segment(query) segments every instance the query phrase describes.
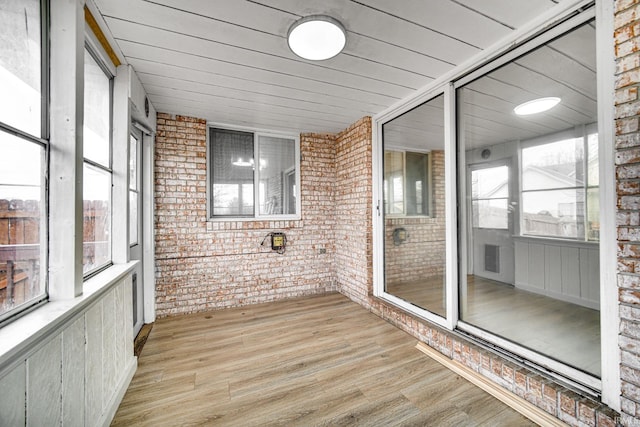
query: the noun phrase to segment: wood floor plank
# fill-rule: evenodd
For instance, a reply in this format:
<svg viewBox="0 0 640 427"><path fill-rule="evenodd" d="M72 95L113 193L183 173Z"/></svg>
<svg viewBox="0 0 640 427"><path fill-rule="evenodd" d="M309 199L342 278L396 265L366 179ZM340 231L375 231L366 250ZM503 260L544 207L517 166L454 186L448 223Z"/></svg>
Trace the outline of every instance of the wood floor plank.
<svg viewBox="0 0 640 427"><path fill-rule="evenodd" d="M138 363L138 370L113 421L112 426L209 426L240 426L441 425L532 425L524 417L415 349L415 339L337 293L324 296L162 319L155 323Z"/></svg>

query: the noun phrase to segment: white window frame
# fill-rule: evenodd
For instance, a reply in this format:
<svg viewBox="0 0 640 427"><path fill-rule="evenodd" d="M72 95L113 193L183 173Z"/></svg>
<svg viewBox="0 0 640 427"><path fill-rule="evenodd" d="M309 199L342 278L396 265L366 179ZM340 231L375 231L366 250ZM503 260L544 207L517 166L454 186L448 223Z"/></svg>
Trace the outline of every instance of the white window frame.
<svg viewBox="0 0 640 427"><path fill-rule="evenodd" d="M545 358L546 365L562 373L561 380L576 379L587 386L584 391L600 390L602 401L615 410L620 410L620 358L616 332L619 321L617 290L615 286L617 264L616 255L614 147L614 127L613 104L615 65L612 39L613 29L613 1L595 2L595 6L587 10L594 2L590 0L571 0L561 3L512 34L434 81L413 97L404 100L373 117L372 136L374 143L372 152L373 172L372 204L373 242L373 285L374 295L426 320L451 330L461 327L458 310L458 275L466 275L467 255L458 249L467 247L465 232L459 234L455 226L458 220L455 208L457 201L456 189L459 184L461 192L466 192L465 169L456 171L456 164L465 164L464 152L456 152L456 129L455 88L462 85L532 49L531 40L539 45L596 16L597 83L600 190L600 290L601 336L601 380L563 365ZM384 292L384 226L381 213L383 196L382 143L382 124L445 91L445 213L447 221L446 234L446 318L439 317ZM468 325L467 331L508 350L513 349L512 343ZM526 354L523 350L522 355L536 363L539 353ZM464 208L459 223L466 224Z"/></svg>
<svg viewBox="0 0 640 427"><path fill-rule="evenodd" d="M401 153L403 158L402 162L403 182L403 213L385 213L386 218L428 218L432 217L432 212L433 206L432 199L433 195L432 164L432 158L430 150L409 149L401 147L391 146L385 146L383 149L383 156L386 151ZM427 188L427 213L408 215L407 212L407 207L408 201L406 196L407 192L407 178L406 155L408 153L423 154L427 156L427 180L426 184Z"/></svg>
<svg viewBox="0 0 640 427"><path fill-rule="evenodd" d="M114 179L113 160L114 154L113 145L113 127L114 97L115 73L108 65L110 62L100 55L100 51L94 43L87 41L85 44L85 49L105 74L109 81L109 153L108 166L99 163L91 160L83 156L83 166L87 165L104 172L108 172L110 177L111 184L109 205L110 223L109 260L83 273L84 281L90 278L113 265L114 253L114 241L113 237L114 215Z"/></svg>
<svg viewBox="0 0 640 427"><path fill-rule="evenodd" d="M520 227L520 236L526 238L541 238L551 240L564 240L597 244L598 240L588 239L587 234L588 208L587 203L588 193L588 189L599 188L599 186L588 185L588 136L598 132L597 125L592 123L578 127L572 130L543 136L529 140L521 141L518 148L518 156L519 186L518 192ZM584 174L582 186L578 185L571 187L560 187L548 188L537 190L524 190L523 169L523 151L528 148L537 146L565 141L572 139L582 139L582 144L584 151L584 155L582 161ZM584 235L573 238L549 235L527 234L523 228L524 216L522 199L524 193L560 190L565 190L568 189L573 189L577 190L581 189L584 197L584 211L581 217L578 217L578 223L583 225L584 229Z"/></svg>
<svg viewBox="0 0 640 427"><path fill-rule="evenodd" d="M373 255L374 296L384 300L435 324L445 327L452 330L456 319L455 315L458 308L453 304L457 299L457 290L450 286L446 286L445 294L446 318L410 303L392 294L385 292L384 273L384 187L384 178L383 161L385 148L396 148L383 146L383 125L409 111L444 94L444 121L445 135L444 144L445 170L445 213L446 223L445 227L446 243L445 271L446 283L457 283L457 261L456 245L451 243L456 240L456 213L452 208L455 204L456 197L455 142L451 140L454 136L452 127L446 125L455 115L451 115L452 99L451 90L446 86L440 85L394 108L375 117L372 129L372 140L374 144L372 148L373 193L373 234L374 238ZM430 187L432 179L432 167L429 173ZM397 218L399 215L385 215L389 218ZM414 216L418 218L423 216Z"/></svg>
<svg viewBox="0 0 640 427"><path fill-rule="evenodd" d="M134 182L132 183L129 176L128 195L129 197L132 193L136 194L136 198L138 205L136 208L137 215L135 219L136 223L136 232L134 237L132 229L129 229L129 236L128 243L130 248L140 244L141 215L142 213L138 208L140 204L141 182L142 182L140 168L142 155L142 132L134 128L131 131L129 135L129 161L131 161L132 154L131 151L131 139L135 139L136 155L134 160L135 164L135 173ZM132 220L129 217L131 214L131 206L129 206L128 215L129 223Z"/></svg>
<svg viewBox="0 0 640 427"><path fill-rule="evenodd" d="M486 198L474 198L472 194L469 198L467 211L473 213L473 201L490 200L501 200L506 199L508 207L511 202L512 188L512 169L511 162L507 159L500 159L498 160L486 163L480 163L468 165L468 171L469 175L468 177L467 188L472 189L472 179L471 174L476 171L501 167L507 167L508 183L508 193L506 197ZM498 228L492 227L481 227L478 223L478 227L474 227L473 224L472 217L470 220L469 227L487 230L510 230L512 220L511 215L507 212L507 226Z"/></svg>
<svg viewBox="0 0 640 427"><path fill-rule="evenodd" d="M41 94L40 103L41 107L40 122L40 131L38 135L33 134L0 122L0 132L11 135L26 143L38 145L43 151L41 162L42 172L41 176L39 232L40 236L39 261L40 295L31 300L0 314L0 328L4 321L18 317L26 313L47 301L49 294L48 265L49 261L48 256L49 251L48 232L49 228L47 212L49 211L49 204L48 189L46 183L49 179L49 127L50 123L49 116L49 68L50 64L49 55L49 10L48 3L40 0L39 4L40 14L39 20L40 32L40 90Z"/></svg>
<svg viewBox="0 0 640 427"><path fill-rule="evenodd" d="M293 134L281 133L268 130L244 127L240 127L212 122L208 122L206 135L207 183L207 220L214 222L239 221L274 221L301 220L300 151L300 140L299 135ZM259 167L254 167L254 174L253 182L254 190L254 211L253 215L241 216L214 216L212 210L212 201L211 186L212 182L210 160L211 154L210 128L251 133L253 134L253 157L256 164L258 163L259 155L259 141L260 137L268 137L288 139L294 140L295 150L295 186L297 192L296 203L296 214L278 214L274 215L260 214L259 186L260 180L259 171Z"/></svg>
<svg viewBox="0 0 640 427"><path fill-rule="evenodd" d="M84 281L82 270L83 220L83 136L84 55L86 43L91 45L115 78L114 86L120 88L112 96L112 118L113 218L127 218L128 138L116 137L117 123L126 123L127 135L130 121L129 86L129 66L122 65L116 68L87 24L85 6L90 10L102 28L107 27L92 2L77 1L61 2L40 0L49 13L42 32L46 35L48 55L47 82L48 104L56 107L43 111L48 121L45 135L48 139L48 182L47 207L41 227L47 231L48 249L47 267L42 276L47 278L48 298L43 303L21 312L0 325L0 363L7 368L24 362L24 356L46 335L56 331L65 323L79 316L131 273L138 263L128 261L127 227L128 221L117 221L112 228L112 266ZM154 226L150 220L145 226Z"/></svg>

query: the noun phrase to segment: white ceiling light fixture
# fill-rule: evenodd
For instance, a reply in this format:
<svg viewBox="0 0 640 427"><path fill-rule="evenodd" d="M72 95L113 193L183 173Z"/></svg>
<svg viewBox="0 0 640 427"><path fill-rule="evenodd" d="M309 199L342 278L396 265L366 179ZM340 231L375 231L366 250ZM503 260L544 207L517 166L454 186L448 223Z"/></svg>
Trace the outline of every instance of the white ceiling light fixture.
<svg viewBox="0 0 640 427"><path fill-rule="evenodd" d="M304 59L317 61L329 59L340 53L343 49L346 43L346 31L340 22L333 18L325 15L311 15L303 18L295 22L289 30L287 36L288 44L293 53Z"/></svg>
<svg viewBox="0 0 640 427"><path fill-rule="evenodd" d="M562 99L558 97L545 97L542 98L531 100L523 103L515 107L514 110L515 114L520 115L530 115L542 112L549 110L557 105Z"/></svg>

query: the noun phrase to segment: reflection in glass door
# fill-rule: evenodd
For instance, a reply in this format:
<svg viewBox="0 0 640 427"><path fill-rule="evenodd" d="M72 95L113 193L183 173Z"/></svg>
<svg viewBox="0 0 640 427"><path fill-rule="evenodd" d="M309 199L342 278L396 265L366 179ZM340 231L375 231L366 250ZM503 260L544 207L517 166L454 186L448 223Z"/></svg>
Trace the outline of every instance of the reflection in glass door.
<svg viewBox="0 0 640 427"><path fill-rule="evenodd" d="M460 328L592 387L601 374L600 343L598 153L595 46L595 24L592 20L484 74L459 83L456 92L459 170L464 172L466 186L459 189L459 216L465 219L459 232L466 243L466 262L460 278ZM525 115L516 114L516 106L543 97L556 97L559 101L551 110Z"/></svg>
<svg viewBox="0 0 640 427"><path fill-rule="evenodd" d="M445 228L444 95L440 95L382 125L383 145L383 203L385 292L407 303L446 318L445 277Z"/></svg>

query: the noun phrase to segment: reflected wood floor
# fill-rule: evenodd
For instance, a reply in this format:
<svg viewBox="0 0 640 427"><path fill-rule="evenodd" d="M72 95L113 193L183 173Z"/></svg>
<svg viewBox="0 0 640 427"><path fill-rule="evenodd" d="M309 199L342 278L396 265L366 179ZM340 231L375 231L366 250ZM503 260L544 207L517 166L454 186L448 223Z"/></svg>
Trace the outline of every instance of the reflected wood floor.
<svg viewBox="0 0 640 427"><path fill-rule="evenodd" d="M584 371L600 376L600 315L599 311L549 297L522 290L509 285L475 276L467 276L468 289L465 297L461 296L461 319L473 325L501 336L528 348L547 355ZM391 284L387 286L387 292L434 313L444 316L445 299L443 277L434 277L419 281Z"/></svg>
<svg viewBox="0 0 640 427"><path fill-rule="evenodd" d="M139 359L139 366L113 422L113 426L145 425L150 426L200 425L257 426L271 425L302 426L337 425L408 426L441 425L464 426L525 426L534 424L491 396L415 349L416 340L339 294L322 296L157 320Z"/></svg>
<svg viewBox="0 0 640 427"><path fill-rule="evenodd" d="M429 277L425 279L407 282L397 282L387 284L385 291L412 304L446 318L446 312L445 281L444 275Z"/></svg>

